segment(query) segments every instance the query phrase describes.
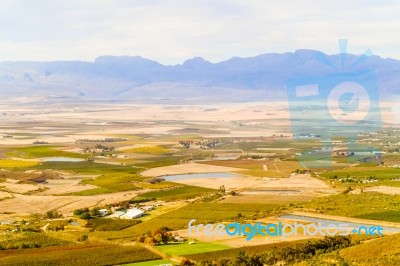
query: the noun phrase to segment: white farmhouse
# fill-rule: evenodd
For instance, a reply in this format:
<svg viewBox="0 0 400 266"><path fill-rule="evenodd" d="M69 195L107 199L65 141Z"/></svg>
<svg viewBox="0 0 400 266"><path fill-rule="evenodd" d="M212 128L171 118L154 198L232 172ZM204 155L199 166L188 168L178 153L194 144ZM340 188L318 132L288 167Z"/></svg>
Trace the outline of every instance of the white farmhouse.
<svg viewBox="0 0 400 266"><path fill-rule="evenodd" d="M119 217L122 219L131 219L138 218L143 216L145 212L139 209L135 208L131 209L127 210L127 212L123 215Z"/></svg>
<svg viewBox="0 0 400 266"><path fill-rule="evenodd" d="M108 215L109 213L107 209L100 209L99 211L99 215L102 217Z"/></svg>

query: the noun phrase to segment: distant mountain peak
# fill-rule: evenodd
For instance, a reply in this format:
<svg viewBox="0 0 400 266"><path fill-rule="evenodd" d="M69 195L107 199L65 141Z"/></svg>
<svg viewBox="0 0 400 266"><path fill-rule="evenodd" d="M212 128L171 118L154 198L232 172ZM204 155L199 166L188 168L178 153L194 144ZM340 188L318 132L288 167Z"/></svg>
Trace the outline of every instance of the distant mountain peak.
<svg viewBox="0 0 400 266"><path fill-rule="evenodd" d="M184 66L189 67L205 65L209 65L213 64L201 57L194 57L192 58L187 60L181 65Z"/></svg>
<svg viewBox="0 0 400 266"><path fill-rule="evenodd" d="M95 63L98 64L138 64L157 65L162 65L157 62L149 59L144 58L140 56L116 56L106 55L104 56L100 56L95 59Z"/></svg>

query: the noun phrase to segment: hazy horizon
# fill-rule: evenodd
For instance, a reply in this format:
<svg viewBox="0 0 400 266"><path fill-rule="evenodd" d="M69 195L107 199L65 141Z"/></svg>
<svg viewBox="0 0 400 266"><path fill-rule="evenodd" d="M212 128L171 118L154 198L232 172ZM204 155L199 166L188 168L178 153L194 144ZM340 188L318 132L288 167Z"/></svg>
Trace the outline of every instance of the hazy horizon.
<svg viewBox="0 0 400 266"><path fill-rule="evenodd" d="M400 38L393 33L398 31L397 15L400 11L400 4L393 1L375 2L356 1L315 2L307 0L292 2L286 1L276 2L255 0L250 2L242 0L230 1L203 1L199 2L175 0L166 2L160 1L138 1L132 2L123 0L113 1L60 1L54 2L45 0L33 2L21 0L22 1L2 1L0 8L2 14L0 30L0 48L8 53L0 53L0 61L52 61L57 60L68 61L72 60L93 61L98 55L139 55L169 65L179 64L186 59L201 56L212 62L224 61L234 56L248 57L269 52L280 53L304 48L318 50L328 54L338 53L336 39L346 38L350 40L349 53L361 53L369 48L375 53L385 58L400 58L400 53L397 48Z"/></svg>

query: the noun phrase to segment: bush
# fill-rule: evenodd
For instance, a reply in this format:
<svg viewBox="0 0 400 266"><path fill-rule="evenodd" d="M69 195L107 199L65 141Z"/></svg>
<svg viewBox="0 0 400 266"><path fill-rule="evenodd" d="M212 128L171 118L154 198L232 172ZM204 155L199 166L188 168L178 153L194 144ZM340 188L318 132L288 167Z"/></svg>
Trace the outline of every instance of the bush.
<svg viewBox="0 0 400 266"><path fill-rule="evenodd" d="M50 219L61 218L62 216L62 214L57 211L47 211L45 215L45 218Z"/></svg>
<svg viewBox="0 0 400 266"><path fill-rule="evenodd" d="M84 212L80 215L79 216L80 218L86 220L92 219L91 218L91 216L89 212Z"/></svg>
<svg viewBox="0 0 400 266"><path fill-rule="evenodd" d="M85 209L78 209L74 210L73 214L76 216L79 216L85 212L89 212L89 209L87 208L83 208Z"/></svg>
<svg viewBox="0 0 400 266"><path fill-rule="evenodd" d="M187 259L182 259L180 263L180 266L190 266L195 265L195 263Z"/></svg>
<svg viewBox="0 0 400 266"><path fill-rule="evenodd" d="M88 239L88 235L81 235L83 236L79 236L77 239L77 241L82 242L89 240Z"/></svg>

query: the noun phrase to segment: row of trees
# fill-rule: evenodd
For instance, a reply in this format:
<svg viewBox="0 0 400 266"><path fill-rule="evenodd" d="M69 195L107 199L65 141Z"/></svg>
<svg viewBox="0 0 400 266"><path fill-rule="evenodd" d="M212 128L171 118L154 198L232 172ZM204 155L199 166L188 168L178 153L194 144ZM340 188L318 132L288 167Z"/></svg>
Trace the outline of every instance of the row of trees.
<svg viewBox="0 0 400 266"><path fill-rule="evenodd" d="M183 140L179 141L179 144L186 148L190 148L193 144L194 145L201 148L213 148L222 144L222 141L217 139L213 139L209 140L203 140L199 141L187 140Z"/></svg>
<svg viewBox="0 0 400 266"><path fill-rule="evenodd" d="M47 219L55 219L64 217L62 215L62 214L57 211L54 211L50 210L49 212L48 210L44 216Z"/></svg>
<svg viewBox="0 0 400 266"><path fill-rule="evenodd" d="M82 219L87 220L97 217L101 216L100 215L99 210L101 209L98 207L96 207L89 210L89 208L78 209L74 210L73 214L78 217Z"/></svg>
<svg viewBox="0 0 400 266"><path fill-rule="evenodd" d="M354 244L349 236L336 236L332 237L326 237L320 240L309 241L306 243L298 243L291 246L279 249L273 249L261 255L251 255L247 254L243 251L240 251L236 257L231 259L225 258L214 260L204 260L198 263L198 265L205 266L252 266L275 265L292 265L296 263L309 260L316 256L325 253L329 253L334 251L352 246ZM187 265L192 265L190 261L185 261Z"/></svg>
<svg viewBox="0 0 400 266"><path fill-rule="evenodd" d="M166 244L169 242L174 242L178 241L176 240L177 235L174 235L170 232L169 231L170 229L166 227L161 227L157 229L156 229L151 232L150 231L142 235L136 239L136 242L143 243L148 245L152 245Z"/></svg>
<svg viewBox="0 0 400 266"><path fill-rule="evenodd" d="M115 152L116 148L112 146L108 146L100 144L96 144L94 148L92 149L88 147L87 146L83 148L83 153L93 155L101 155L103 156L108 154L111 153Z"/></svg>

